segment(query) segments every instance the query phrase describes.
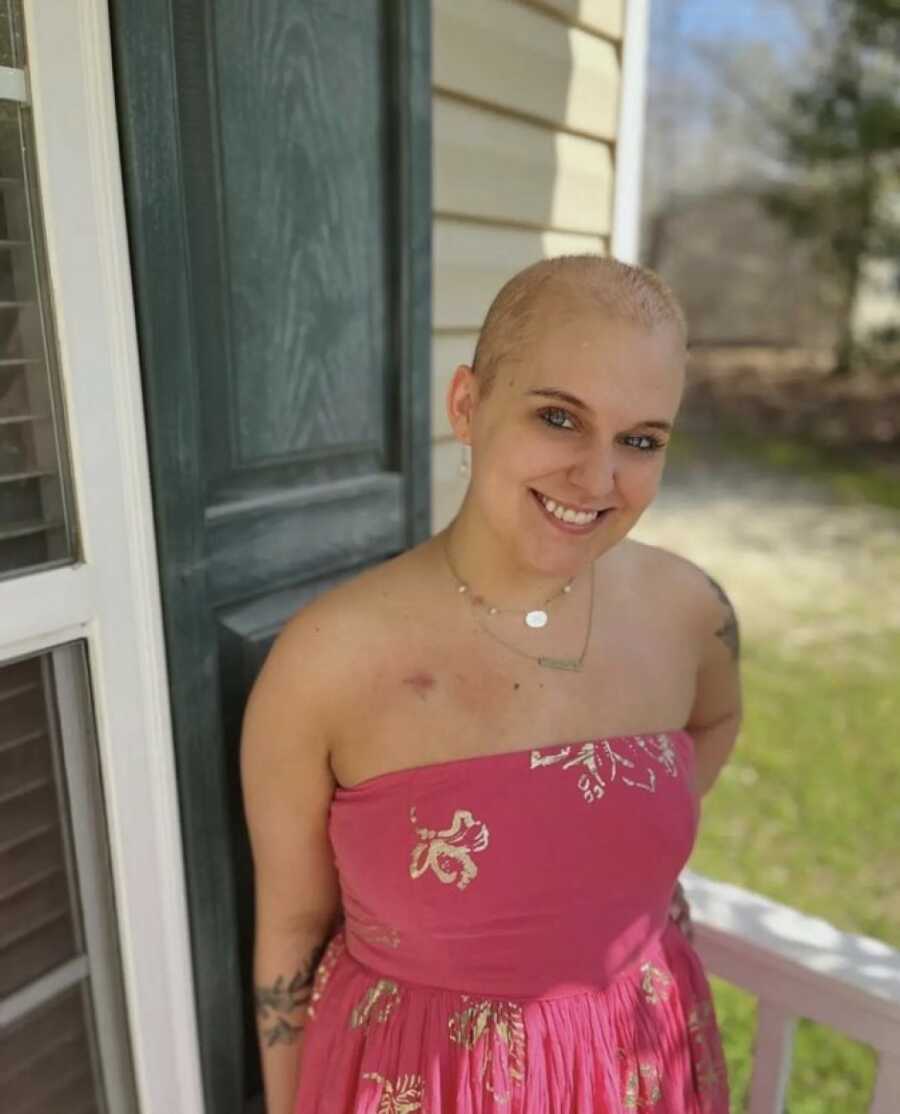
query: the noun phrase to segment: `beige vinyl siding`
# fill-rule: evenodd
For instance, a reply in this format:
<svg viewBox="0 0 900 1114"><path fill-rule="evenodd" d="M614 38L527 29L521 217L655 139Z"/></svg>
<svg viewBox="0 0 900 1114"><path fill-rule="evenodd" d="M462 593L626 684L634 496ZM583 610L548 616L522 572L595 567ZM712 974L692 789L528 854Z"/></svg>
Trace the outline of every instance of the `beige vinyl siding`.
<svg viewBox="0 0 900 1114"><path fill-rule="evenodd" d="M611 228L616 124L618 111L624 0L433 0L434 233L432 458L433 470L433 530L441 529L456 512L464 494L465 480L458 475L460 452L446 417L445 394L457 364L471 360L480 323L494 294L513 273L539 258L569 252L608 251Z"/></svg>
<svg viewBox="0 0 900 1114"><path fill-rule="evenodd" d="M616 43L622 38L624 12L622 3L608 0L520 0L526 5L562 19L567 23L609 38Z"/></svg>
<svg viewBox="0 0 900 1114"><path fill-rule="evenodd" d="M434 204L437 213L502 224L519 224L538 229L549 227L592 234L609 232L609 209L606 200L610 196L612 177L611 147L606 143L515 119L505 114L437 93L434 98L435 183Z"/></svg>
<svg viewBox="0 0 900 1114"><path fill-rule="evenodd" d="M433 81L435 90L454 94L539 121L549 126L608 140L614 138L617 111L618 55L617 45L594 33L568 24L516 0L434 0L434 56Z"/></svg>

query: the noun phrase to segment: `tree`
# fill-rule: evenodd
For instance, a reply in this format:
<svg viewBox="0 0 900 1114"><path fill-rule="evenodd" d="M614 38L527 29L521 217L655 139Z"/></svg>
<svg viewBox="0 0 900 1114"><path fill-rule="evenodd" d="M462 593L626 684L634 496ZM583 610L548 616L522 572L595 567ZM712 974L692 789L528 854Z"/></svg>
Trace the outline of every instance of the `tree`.
<svg viewBox="0 0 900 1114"><path fill-rule="evenodd" d="M886 260L896 267L900 261L900 222L896 206L886 203L900 182L900 0L830 0L831 41L822 65L807 84L793 90L788 111L778 124L785 162L795 174L766 190L765 200L771 212L783 219L797 236L813 240L820 249L822 262L832 268L841 288L842 302L836 370L841 375L853 371L857 348L853 321L865 261Z"/></svg>

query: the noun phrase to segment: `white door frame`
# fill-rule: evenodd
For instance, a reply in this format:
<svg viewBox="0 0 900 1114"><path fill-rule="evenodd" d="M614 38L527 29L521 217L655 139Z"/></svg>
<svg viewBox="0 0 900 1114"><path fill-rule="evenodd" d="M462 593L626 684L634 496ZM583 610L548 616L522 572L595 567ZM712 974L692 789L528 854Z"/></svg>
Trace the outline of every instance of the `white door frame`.
<svg viewBox="0 0 900 1114"><path fill-rule="evenodd" d="M40 190L83 561L64 567L0 581L0 662L78 639L87 643L132 1052L141 1114L199 1114L203 1111L186 896L150 484L116 122L108 14L105 0L25 0L29 98L33 111Z"/></svg>
<svg viewBox="0 0 900 1114"><path fill-rule="evenodd" d="M625 0L625 12L620 81L620 98L616 142L611 252L616 258L629 263L639 263L642 192L642 165L645 125L646 81L650 0Z"/></svg>

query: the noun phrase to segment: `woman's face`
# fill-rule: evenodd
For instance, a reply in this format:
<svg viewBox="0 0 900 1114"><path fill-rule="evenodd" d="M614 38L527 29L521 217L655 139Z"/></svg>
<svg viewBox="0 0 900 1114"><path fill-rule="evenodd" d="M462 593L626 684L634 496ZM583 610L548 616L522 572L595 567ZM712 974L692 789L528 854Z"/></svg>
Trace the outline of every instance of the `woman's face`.
<svg viewBox="0 0 900 1114"><path fill-rule="evenodd" d="M466 368L475 399L471 421L472 475L470 496L498 539L517 554L518 561L548 575L571 575L626 536L655 496L663 471L666 443L680 403L684 381L684 346L675 328L663 325L651 330L594 313L540 328L516 359L500 364L492 393L479 403L477 378ZM561 521L546 505L546 500L592 516L588 523Z"/></svg>

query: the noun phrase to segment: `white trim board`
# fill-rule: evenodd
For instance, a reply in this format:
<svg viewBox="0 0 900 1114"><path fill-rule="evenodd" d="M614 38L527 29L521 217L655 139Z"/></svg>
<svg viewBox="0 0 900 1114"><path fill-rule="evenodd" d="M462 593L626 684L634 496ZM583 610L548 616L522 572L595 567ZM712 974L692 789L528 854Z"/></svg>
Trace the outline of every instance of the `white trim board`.
<svg viewBox="0 0 900 1114"><path fill-rule="evenodd" d="M14 101L23 104L27 104L29 100L26 76L25 70L0 66L0 100Z"/></svg>
<svg viewBox="0 0 900 1114"><path fill-rule="evenodd" d="M620 84L620 103L616 147L611 252L614 257L628 263L639 263L642 190L642 167L645 117L646 81L650 0L626 0Z"/></svg>
<svg viewBox="0 0 900 1114"><path fill-rule="evenodd" d="M54 646L83 636L87 625L96 611L94 569L82 564L73 564L61 568L5 578L0 584L0 661L41 652Z"/></svg>
<svg viewBox="0 0 900 1114"><path fill-rule="evenodd" d="M61 635L84 638L88 644L131 1042L141 1114L201 1114L203 1107L181 841L150 487L115 112L108 14L106 0L25 0L29 74L42 202L84 564L12 579L0 589L5 631L15 635L0 648L0 658L54 644Z"/></svg>

